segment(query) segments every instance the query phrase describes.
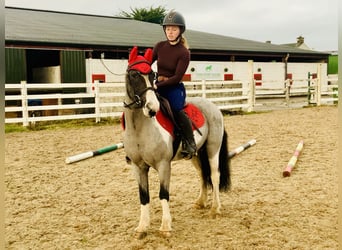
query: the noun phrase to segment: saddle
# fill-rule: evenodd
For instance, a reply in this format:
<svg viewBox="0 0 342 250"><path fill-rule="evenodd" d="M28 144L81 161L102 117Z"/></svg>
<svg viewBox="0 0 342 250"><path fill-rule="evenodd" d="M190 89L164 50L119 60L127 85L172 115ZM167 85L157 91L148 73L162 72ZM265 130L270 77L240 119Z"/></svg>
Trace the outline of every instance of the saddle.
<svg viewBox="0 0 342 250"><path fill-rule="evenodd" d="M159 95L158 94L158 98L160 103L160 110L156 115L157 120L162 127L167 131L175 138L178 134L178 131L180 131L180 129L176 122L172 112L171 108L167 99ZM190 103L187 103L184 108L184 111L189 118L192 124L192 129L197 131L200 135L202 135L199 129L201 127L204 125L205 119L201 111L194 105Z"/></svg>

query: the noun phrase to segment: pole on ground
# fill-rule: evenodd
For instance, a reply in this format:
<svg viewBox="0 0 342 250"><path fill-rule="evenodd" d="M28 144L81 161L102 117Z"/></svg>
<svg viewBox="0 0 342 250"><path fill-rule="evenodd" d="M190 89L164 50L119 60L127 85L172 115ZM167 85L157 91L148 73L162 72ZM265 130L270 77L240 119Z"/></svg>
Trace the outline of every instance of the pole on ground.
<svg viewBox="0 0 342 250"><path fill-rule="evenodd" d="M257 142L255 141L257 140L253 139L244 144L238 147L232 151L230 152L229 153L228 157L231 158L240 153L248 148L252 146Z"/></svg>
<svg viewBox="0 0 342 250"><path fill-rule="evenodd" d="M94 151L90 151L82 153L72 156L66 158L65 163L69 164L72 163L79 161L99 155L124 147L123 143L119 143L117 144L116 144L101 148Z"/></svg>
<svg viewBox="0 0 342 250"><path fill-rule="evenodd" d="M302 139L298 144L293 155L289 161L286 167L283 172L283 177L289 177L291 174L291 172L293 169L302 150L304 145L304 141Z"/></svg>
<svg viewBox="0 0 342 250"><path fill-rule="evenodd" d="M72 156L67 157L65 161L66 164L68 164L76 162L93 157L97 155L99 155L124 147L124 143L119 143L113 145L101 148L94 151L89 151ZM232 158L238 154L252 146L257 142L254 138L246 143L238 147L229 153L228 158Z"/></svg>

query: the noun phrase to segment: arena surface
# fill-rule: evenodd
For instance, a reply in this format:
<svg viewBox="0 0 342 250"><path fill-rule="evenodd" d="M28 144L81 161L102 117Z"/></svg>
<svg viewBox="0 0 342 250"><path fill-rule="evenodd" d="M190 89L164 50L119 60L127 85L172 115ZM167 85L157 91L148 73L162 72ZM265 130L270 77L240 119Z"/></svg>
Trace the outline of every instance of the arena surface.
<svg viewBox="0 0 342 250"><path fill-rule="evenodd" d="M209 209L196 210L192 208L192 202L197 198L199 187L197 173L190 163L184 160L172 163L170 206L173 219L173 230L171 238L162 238L158 233L161 217L161 207L158 197L159 187L157 172L150 170L151 210L151 226L146 238L139 240L134 237L134 229L138 223L140 209L137 184L129 166L125 161L124 148L72 164L65 164L66 157L123 141L121 125L48 130L6 134L5 202L6 206L6 219L5 223L6 249L338 249L338 243L337 139L338 109L334 106L275 111L248 115L225 116L225 122L231 150L255 138L257 143L232 159L232 189L226 193L221 193L222 215L215 219L208 218ZM290 177L283 178L281 173L292 156L297 145L303 138L304 148Z"/></svg>

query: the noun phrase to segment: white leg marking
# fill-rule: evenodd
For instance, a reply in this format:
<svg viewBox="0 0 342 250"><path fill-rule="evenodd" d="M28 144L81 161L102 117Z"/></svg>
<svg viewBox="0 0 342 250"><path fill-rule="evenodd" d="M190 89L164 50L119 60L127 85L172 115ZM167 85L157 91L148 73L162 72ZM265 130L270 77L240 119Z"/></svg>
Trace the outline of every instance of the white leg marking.
<svg viewBox="0 0 342 250"><path fill-rule="evenodd" d="M171 217L169 206L169 202L167 200L163 199L162 201L161 199L162 213L162 221L161 226L159 230L162 232L166 232L166 233L171 231L172 230L171 225L172 218Z"/></svg>
<svg viewBox="0 0 342 250"><path fill-rule="evenodd" d="M218 167L219 155L219 153L217 153L213 158L209 159L210 166L211 168L211 178L213 186L213 196L211 212L213 216L220 214L220 210L221 206L219 194L219 189L220 175Z"/></svg>
<svg viewBox="0 0 342 250"><path fill-rule="evenodd" d="M145 232L147 232L147 230L150 224L149 203L145 205L141 205L141 211L139 224L135 231L140 233Z"/></svg>

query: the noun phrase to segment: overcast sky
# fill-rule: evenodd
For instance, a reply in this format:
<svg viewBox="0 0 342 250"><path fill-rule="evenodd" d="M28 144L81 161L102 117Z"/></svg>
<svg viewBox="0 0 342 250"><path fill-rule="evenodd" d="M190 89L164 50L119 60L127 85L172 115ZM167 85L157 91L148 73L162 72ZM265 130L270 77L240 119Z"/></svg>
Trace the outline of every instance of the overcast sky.
<svg viewBox="0 0 342 250"><path fill-rule="evenodd" d="M118 0L5 0L5 5L8 6L48 10L52 10L76 13L83 13L110 16L118 15L122 11L131 12L129 8L142 8L157 7L161 6L168 10L174 9L182 13L186 20L186 24L188 29L263 42L270 41L275 44L295 43L298 36L303 36L307 45L315 50L322 51L337 51L338 47L338 0L214 0L208 1L204 0L200 1L196 0Z"/></svg>

